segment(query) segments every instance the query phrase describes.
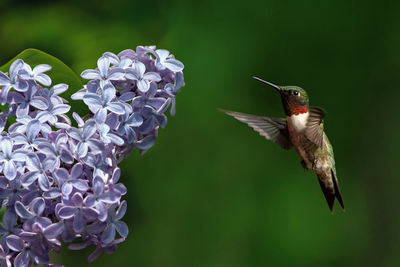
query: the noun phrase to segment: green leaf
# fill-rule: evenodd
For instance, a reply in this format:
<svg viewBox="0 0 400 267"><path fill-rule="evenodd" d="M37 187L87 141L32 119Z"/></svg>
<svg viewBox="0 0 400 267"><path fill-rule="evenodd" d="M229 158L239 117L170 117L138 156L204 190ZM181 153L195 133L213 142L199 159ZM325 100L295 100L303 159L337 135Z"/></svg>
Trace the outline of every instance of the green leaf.
<svg viewBox="0 0 400 267"><path fill-rule="evenodd" d="M21 59L28 64L33 68L37 65L42 64L48 64L53 68L49 71L45 73L50 76L53 85L61 83L65 83L69 85L68 90L61 95L64 98L68 101L71 106L71 112L73 111L77 112L80 111L84 111L86 115L88 110L86 105L81 101L77 101L71 100L71 95L73 94L84 86L81 79L75 72L59 59L55 57L37 49L30 48L23 51L16 56L5 64L0 67L0 71L4 72L8 72L9 68L13 61L17 59Z"/></svg>

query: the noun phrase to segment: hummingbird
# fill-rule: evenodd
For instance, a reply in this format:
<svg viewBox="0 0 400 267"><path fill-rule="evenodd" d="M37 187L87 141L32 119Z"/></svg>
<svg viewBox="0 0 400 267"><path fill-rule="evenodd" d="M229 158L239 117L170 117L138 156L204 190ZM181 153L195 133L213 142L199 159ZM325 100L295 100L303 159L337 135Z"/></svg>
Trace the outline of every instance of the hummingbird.
<svg viewBox="0 0 400 267"><path fill-rule="evenodd" d="M324 131L323 120L326 114L322 108L309 105L309 99L305 90L297 86L279 86L256 77L253 78L273 88L280 94L286 118L276 118L246 114L232 111L222 110L221 111L248 125L268 140L273 141L284 149L288 149L295 148L301 159L301 164L305 170L312 169L318 178L319 183L327 203L331 212L333 212L334 202L336 198L344 211L344 205L338 183L336 172L333 149Z"/></svg>

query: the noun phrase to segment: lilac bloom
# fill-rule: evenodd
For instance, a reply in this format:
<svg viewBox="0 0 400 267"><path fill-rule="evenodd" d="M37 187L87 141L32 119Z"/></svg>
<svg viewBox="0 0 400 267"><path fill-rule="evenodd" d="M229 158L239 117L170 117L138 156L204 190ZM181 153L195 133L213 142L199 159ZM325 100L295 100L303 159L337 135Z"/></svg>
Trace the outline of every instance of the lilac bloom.
<svg viewBox="0 0 400 267"><path fill-rule="evenodd" d="M77 144L74 152L81 158L85 158L88 153L90 147L91 152L95 154L102 153L102 146L101 142L96 139L92 137L96 132L96 125L95 121L91 120L92 121L87 121L83 127L79 129L71 128L67 130L67 134L73 139L77 141Z"/></svg>
<svg viewBox="0 0 400 267"><path fill-rule="evenodd" d="M118 128L118 132L121 136L125 136L128 141L128 142L132 142L136 141L137 137L136 132L135 134L134 128L137 127L141 126L143 122L143 117L138 113L133 113L129 116L128 112L123 116L123 118Z"/></svg>
<svg viewBox="0 0 400 267"><path fill-rule="evenodd" d="M133 63L133 67L126 70L126 78L132 80L136 81L138 89L142 92L146 92L149 90L151 81L152 82L157 82L161 80L161 78L159 74L155 72L151 72L145 73L146 69L145 65L141 62L137 61Z"/></svg>
<svg viewBox="0 0 400 267"><path fill-rule="evenodd" d="M118 80L122 78L125 74L125 71L121 68L110 68L110 61L108 57L107 57L102 56L97 62L98 69L90 69L83 72L82 71L81 77L88 80L99 80L100 82L101 87L103 87L107 84L112 80Z"/></svg>
<svg viewBox="0 0 400 267"><path fill-rule="evenodd" d="M178 72L177 74L176 72L175 80L174 84L168 83L165 85L164 89L167 94L171 97L172 100L170 113L173 117L175 115L176 107L176 101L175 99L177 94L182 86L184 86L183 75L183 73L182 72Z"/></svg>
<svg viewBox="0 0 400 267"><path fill-rule="evenodd" d="M109 52L105 52L104 54L103 52L103 56L108 58L111 64L112 64L116 67L123 68L121 69L125 69L131 66L133 61L133 60L127 57L119 57L113 53Z"/></svg>
<svg viewBox="0 0 400 267"><path fill-rule="evenodd" d="M54 166L55 159L50 157L45 158L42 162L36 153L30 153L26 155L26 163L27 163L26 167L28 168L29 172L27 172L21 177L22 185L25 187L29 186L37 180L39 185L40 189L44 191L48 191L52 183L49 178L46 172L52 170Z"/></svg>
<svg viewBox="0 0 400 267"><path fill-rule="evenodd" d="M5 137L0 140L0 148L2 152L1 154L0 152L0 161L3 171L4 175L7 179L12 180L17 176L17 169L18 163L23 162L25 159L26 151L20 149L13 151L13 142L11 138Z"/></svg>
<svg viewBox="0 0 400 267"><path fill-rule="evenodd" d="M132 101L132 105L135 111L136 110L141 109L146 105L150 106L156 109L159 109L166 101L165 97L160 97L156 96L157 92L157 86L153 82L150 86L149 90L147 92L135 97Z"/></svg>
<svg viewBox="0 0 400 267"><path fill-rule="evenodd" d="M32 152L33 152L35 148L36 150L41 141L42 142L47 139L41 138L37 138L38 135L40 131L40 124L39 120L35 119L29 122L26 127L26 135L21 133L16 132L11 134L11 138L13 139L15 145L22 145L22 149L28 150Z"/></svg>
<svg viewBox="0 0 400 267"><path fill-rule="evenodd" d="M73 218L73 228L76 233L80 233L83 232L87 223L93 221L98 218L98 214L99 214L97 210L93 208L84 206L82 194L77 191L71 198L71 205L59 204L61 206L58 211L58 216L63 219L67 220Z"/></svg>
<svg viewBox="0 0 400 267"><path fill-rule="evenodd" d="M93 194L88 194L88 195L85 200L86 205L92 207L96 208L97 211L98 209L99 215L99 220L103 222L107 219L107 204L111 204L109 200L110 198L107 193L103 192L105 191L105 184L102 178L98 176L96 176L93 180L93 187L92 185ZM120 196L120 194L116 196L116 197Z"/></svg>
<svg viewBox="0 0 400 267"><path fill-rule="evenodd" d="M19 73L23 67L24 66L24 62L20 59L18 59L11 64L9 71L10 77L9 77L5 74L1 72L0 73L0 86L4 86L3 87L1 91L1 103L4 104L7 100L8 93L10 89L14 88L16 90L20 92L25 92L28 88L28 83L24 80L19 77Z"/></svg>
<svg viewBox="0 0 400 267"><path fill-rule="evenodd" d="M60 168L56 170L54 174L56 179L58 180L57 184L61 185L62 183L61 190L64 196L68 198L74 188L79 191L83 193L87 191L89 188L87 181L86 181L80 178L82 178L82 173L83 169L82 164L78 163L73 166L70 173L64 168Z"/></svg>
<svg viewBox="0 0 400 267"><path fill-rule="evenodd" d="M48 142L40 141L38 145L37 144L37 149L43 153L44 153L50 157L55 159L55 168L59 168L59 167L62 161L63 162L67 164L71 164L74 162L74 158L68 147L67 143L68 141L68 137L65 133L61 133L60 135L59 133L55 141L56 142Z"/></svg>
<svg viewBox="0 0 400 267"><path fill-rule="evenodd" d="M178 72L183 70L185 68L184 67L183 63L175 59L173 55L168 51L163 49L158 49L155 51L155 55L157 59L156 62L156 66L161 69L163 69L167 68L174 72Z"/></svg>
<svg viewBox="0 0 400 267"><path fill-rule="evenodd" d="M39 86L38 86L34 84L30 83L27 91L22 94L23 93L16 92L12 92L9 94L12 99L12 103L17 103L18 105L17 112L16 110L17 117L28 115L31 106L36 108L40 110L45 110L47 109L49 104L46 98L42 97L44 96L37 95L37 93Z"/></svg>
<svg viewBox="0 0 400 267"><path fill-rule="evenodd" d="M101 238L103 243L107 244L112 242L115 238L116 231L122 236L120 237L126 238L128 234L128 228L126 224L124 222L120 221L125 214L127 206L126 201L123 201L119 207L117 211L114 210L116 209L115 205L113 205L109 208L108 213L109 213L107 221L109 223L105 230L104 231Z"/></svg>
<svg viewBox="0 0 400 267"><path fill-rule="evenodd" d="M29 65L25 63L22 70L21 69L20 75L23 79L27 80L32 79L44 85L45 86L50 86L51 84L51 80L49 76L45 74L44 73L50 70L52 67L46 64L40 64L36 66L32 69Z"/></svg>
<svg viewBox="0 0 400 267"><path fill-rule="evenodd" d="M28 191L21 186L21 182L19 178L19 174L18 173L16 179L10 181L6 178L2 176L0 178L0 198L3 199L3 205L12 206L14 206L15 201L21 200L23 196L25 196Z"/></svg>
<svg viewBox="0 0 400 267"><path fill-rule="evenodd" d="M124 104L113 101L115 99L116 91L113 85L106 84L103 89L102 95L92 93L88 93L84 95L83 100L88 106L92 113L101 118L100 121L104 122L107 114L107 110L120 115L125 113Z"/></svg>
<svg viewBox="0 0 400 267"><path fill-rule="evenodd" d="M13 133L15 132L24 134L25 132L26 134L28 124L33 120L38 120L40 124L39 128L42 133L49 133L51 132L51 128L46 122L48 121L49 117L47 114L43 113L39 113L33 118L28 115L19 117L16 119L16 123L12 124L9 128L9 132Z"/></svg>
<svg viewBox="0 0 400 267"><path fill-rule="evenodd" d="M24 221L24 226L23 224L24 229L29 231L32 230L32 227L34 223L39 223L44 227L46 227L52 224L51 220L50 219L46 217L42 217L42 215L46 207L45 202L45 201L42 197L38 197L34 199L33 199L28 206L25 206L22 202L18 201L15 204L15 210L18 216Z"/></svg>
<svg viewBox="0 0 400 267"><path fill-rule="evenodd" d="M12 235L8 236L6 240L8 247L12 250L18 253L14 260L14 266L23 267L27 267L30 263L30 259L34 260L35 264L44 264L48 262L48 255L43 255L43 251L37 246L40 246L41 242L33 242L31 243L24 240L26 238L28 238L33 235L26 233L23 237Z"/></svg>

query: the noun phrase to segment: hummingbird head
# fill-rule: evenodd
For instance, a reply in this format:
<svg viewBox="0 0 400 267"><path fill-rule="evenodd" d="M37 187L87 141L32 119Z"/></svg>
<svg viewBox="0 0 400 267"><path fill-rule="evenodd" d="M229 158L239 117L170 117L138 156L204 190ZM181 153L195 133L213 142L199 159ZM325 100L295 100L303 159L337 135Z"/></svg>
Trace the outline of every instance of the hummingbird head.
<svg viewBox="0 0 400 267"><path fill-rule="evenodd" d="M308 112L309 102L308 96L305 90L299 87L295 86L279 86L263 80L254 76L253 78L266 84L272 87L278 91L281 97L285 112L287 116L297 115Z"/></svg>

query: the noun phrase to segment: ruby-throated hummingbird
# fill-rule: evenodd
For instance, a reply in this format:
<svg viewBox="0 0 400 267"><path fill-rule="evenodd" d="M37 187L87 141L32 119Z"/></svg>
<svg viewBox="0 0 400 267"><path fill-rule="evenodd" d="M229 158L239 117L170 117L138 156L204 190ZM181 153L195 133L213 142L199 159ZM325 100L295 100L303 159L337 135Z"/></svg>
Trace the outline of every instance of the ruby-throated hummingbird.
<svg viewBox="0 0 400 267"><path fill-rule="evenodd" d="M333 151L332 147L323 129L323 120L325 113L323 109L313 106L309 106L309 100L305 90L296 86L278 86L256 77L252 77L274 88L279 92L284 108L286 114L286 118L273 118L246 114L223 110L221 110L227 114L247 124L267 139L276 143L285 149L295 148L295 149L302 159L301 164L306 169L312 169L317 176L322 190L331 211L333 211L335 197L339 202L343 210L344 206L336 175L335 163Z"/></svg>

